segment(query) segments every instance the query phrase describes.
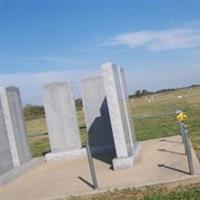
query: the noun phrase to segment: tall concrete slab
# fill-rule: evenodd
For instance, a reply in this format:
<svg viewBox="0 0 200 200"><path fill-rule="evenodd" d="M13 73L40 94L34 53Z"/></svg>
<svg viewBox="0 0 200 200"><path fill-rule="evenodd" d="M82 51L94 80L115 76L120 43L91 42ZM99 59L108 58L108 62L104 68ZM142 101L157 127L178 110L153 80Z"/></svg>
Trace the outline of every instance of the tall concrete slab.
<svg viewBox="0 0 200 200"><path fill-rule="evenodd" d="M15 87L8 87L4 88L1 88L0 95L0 186L7 183L18 176L22 175L25 172L34 167L39 163L39 159L32 159L31 153L28 145L27 136L25 129L23 111L23 109L19 89Z"/></svg>
<svg viewBox="0 0 200 200"><path fill-rule="evenodd" d="M4 174L14 168L13 162L12 160L12 156L9 143L7 132L5 121L3 114L2 104L1 103L1 98L0 100L0 176Z"/></svg>
<svg viewBox="0 0 200 200"><path fill-rule="evenodd" d="M51 153L46 155L46 160L54 160L68 158L81 154L80 152L81 148L80 133L78 127L76 112L75 103L73 96L72 89L70 84L66 82L59 82L55 83L51 83L45 86L43 92L43 98L48 130L49 136L51 149Z"/></svg>
<svg viewBox="0 0 200 200"><path fill-rule="evenodd" d="M21 165L25 163L30 160L32 158L29 147L28 148L27 135L25 129L23 111L21 99L19 89L15 87L9 87L5 88L1 88L1 101L4 118L7 131L8 138L13 162L13 165L16 167Z"/></svg>
<svg viewBox="0 0 200 200"><path fill-rule="evenodd" d="M98 154L115 152L113 136L112 131L108 109L107 101L105 93L105 89L104 89L102 76L91 76L93 77L89 77L82 80L81 89L82 93L83 107L86 121L86 125L88 133L88 141L92 151L94 154Z"/></svg>
<svg viewBox="0 0 200 200"><path fill-rule="evenodd" d="M129 96L128 92L128 88L124 71L122 67L117 67L120 81L121 89L123 97L124 106L126 117L126 121L127 119L129 133L131 141L131 145L135 148L137 148L138 143L136 139L134 128L133 119L132 111L131 110Z"/></svg>
<svg viewBox="0 0 200 200"><path fill-rule="evenodd" d="M133 165L133 161L137 151L138 147L135 137L132 136L134 133L132 120L128 105L129 103L124 73L122 69L114 64L110 63L102 65L104 85L107 99L112 128L115 145L116 153L116 157L113 161L113 165L114 169L117 169L130 167Z"/></svg>

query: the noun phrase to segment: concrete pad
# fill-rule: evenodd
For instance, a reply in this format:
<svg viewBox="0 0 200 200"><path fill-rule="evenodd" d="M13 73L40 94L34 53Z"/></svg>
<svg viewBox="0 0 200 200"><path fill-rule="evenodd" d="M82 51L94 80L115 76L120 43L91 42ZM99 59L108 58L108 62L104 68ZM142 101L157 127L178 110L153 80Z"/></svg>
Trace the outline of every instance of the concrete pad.
<svg viewBox="0 0 200 200"><path fill-rule="evenodd" d="M57 161L65 159L67 160L72 159L78 159L76 158L86 157L86 149L84 148L80 149L71 151L64 152L54 153L49 153L45 155L46 162L47 161Z"/></svg>
<svg viewBox="0 0 200 200"><path fill-rule="evenodd" d="M119 170L123 169L128 168L131 166L134 166L136 160L141 148L141 144L137 142L137 145L134 146L135 150L134 148L134 154L132 154L132 155L128 157L114 158L112 161L113 165L113 169L115 170Z"/></svg>
<svg viewBox="0 0 200 200"><path fill-rule="evenodd" d="M140 153L135 161L134 167L122 170L114 171L110 169L110 165L104 162L95 159L95 164L98 183L101 191L112 190L116 188L135 187L147 185L172 182L182 180L195 179L200 178L200 165L193 148L192 151L195 173L192 177L188 173L188 166L180 136L174 136L161 139L157 139L141 142L141 148ZM57 199L73 195L77 195L88 194L96 192L91 188L91 179L87 159L83 159L69 160L57 162L43 163L39 166L16 179L12 182L0 188L1 198L8 200L14 200L18 199L23 200L32 200Z"/></svg>
<svg viewBox="0 0 200 200"><path fill-rule="evenodd" d="M41 159L37 158L35 158L19 166L12 169L0 176L0 185L4 185L13 180L17 177L21 176L23 174L29 170L32 169L41 163Z"/></svg>

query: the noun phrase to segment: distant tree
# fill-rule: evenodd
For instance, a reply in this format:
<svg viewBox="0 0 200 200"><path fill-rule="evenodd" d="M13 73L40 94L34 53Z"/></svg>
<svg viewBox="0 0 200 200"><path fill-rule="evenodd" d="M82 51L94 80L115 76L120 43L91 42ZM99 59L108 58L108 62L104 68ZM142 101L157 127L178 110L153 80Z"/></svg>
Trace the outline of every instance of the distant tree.
<svg viewBox="0 0 200 200"><path fill-rule="evenodd" d="M177 88L178 89L171 88L167 88L169 89L162 89L155 92L156 93L160 93L174 91L179 89Z"/></svg>
<svg viewBox="0 0 200 200"><path fill-rule="evenodd" d="M140 97L141 95L140 89L139 91L138 89L135 93L136 98L137 97Z"/></svg>
<svg viewBox="0 0 200 200"><path fill-rule="evenodd" d="M32 105L33 104L26 104L25 108L30 108Z"/></svg>
<svg viewBox="0 0 200 200"><path fill-rule="evenodd" d="M82 110L83 104L82 103L82 99L80 98L75 100L76 108L78 111L81 110Z"/></svg>
<svg viewBox="0 0 200 200"><path fill-rule="evenodd" d="M150 93L145 89L143 89L141 93L141 95L146 95Z"/></svg>
<svg viewBox="0 0 200 200"><path fill-rule="evenodd" d="M24 109L24 115L26 120L32 119L36 119L42 117L44 117L44 107L42 106L27 104Z"/></svg>

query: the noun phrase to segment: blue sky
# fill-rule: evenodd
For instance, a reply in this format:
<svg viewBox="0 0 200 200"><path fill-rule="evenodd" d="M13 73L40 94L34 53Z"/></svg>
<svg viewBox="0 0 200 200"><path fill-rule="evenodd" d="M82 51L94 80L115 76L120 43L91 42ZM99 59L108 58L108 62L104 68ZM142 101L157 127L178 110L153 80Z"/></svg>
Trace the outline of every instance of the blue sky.
<svg viewBox="0 0 200 200"><path fill-rule="evenodd" d="M177 87L200 83L200 1L170 1L170 3L165 3L161 1L129 1L89 1L41 1L19 1L3 0L1 4L1 33L0 37L1 53L1 85L5 86L10 85L15 85L20 87L24 103L42 103L41 93L43 85L50 82L68 80L74 84L74 91L77 98L80 94L79 88L80 80L84 77L100 73L101 65L107 62L114 62L124 67L127 76L130 94L139 89L157 90L162 88Z"/></svg>

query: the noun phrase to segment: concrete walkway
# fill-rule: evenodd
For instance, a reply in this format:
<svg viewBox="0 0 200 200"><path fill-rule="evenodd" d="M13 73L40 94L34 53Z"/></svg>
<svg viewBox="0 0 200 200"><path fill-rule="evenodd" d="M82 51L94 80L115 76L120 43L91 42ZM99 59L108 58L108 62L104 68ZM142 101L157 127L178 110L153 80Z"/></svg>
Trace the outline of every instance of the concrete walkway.
<svg viewBox="0 0 200 200"><path fill-rule="evenodd" d="M187 174L188 168L186 157L183 153L184 151L180 135L171 137L146 141L141 143L141 150L133 168L116 171L111 170L109 164L99 160L95 160L95 164L98 181L101 190L103 191L116 188L121 188L133 186L133 187L176 181L191 178L200 177L200 166L193 149L192 150L195 171L195 175L191 176ZM79 195L93 193L94 191L91 186L91 181L87 159L79 159L75 160L46 163L44 162L39 166L29 171L8 184L0 188L1 196L0 200L46 200L62 198L73 195Z"/></svg>

